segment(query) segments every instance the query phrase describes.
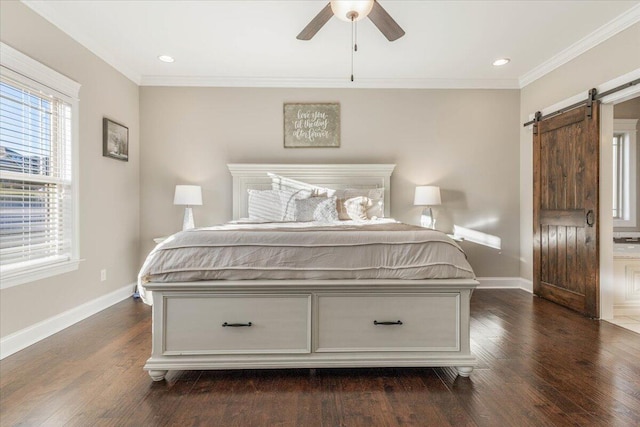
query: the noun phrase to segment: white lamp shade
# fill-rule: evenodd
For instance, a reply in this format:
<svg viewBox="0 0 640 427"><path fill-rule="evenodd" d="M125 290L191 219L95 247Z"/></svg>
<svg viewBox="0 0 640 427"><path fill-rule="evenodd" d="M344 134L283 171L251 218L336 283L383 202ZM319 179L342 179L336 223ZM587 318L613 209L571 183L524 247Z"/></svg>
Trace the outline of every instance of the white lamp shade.
<svg viewBox="0 0 640 427"><path fill-rule="evenodd" d="M418 186L415 188L414 205L425 206L432 206L441 204L441 198L440 191L439 187L435 186Z"/></svg>
<svg viewBox="0 0 640 427"><path fill-rule="evenodd" d="M198 205L202 205L202 194L200 186L192 185L176 185L174 199L174 205L189 205L193 206Z"/></svg>
<svg viewBox="0 0 640 427"><path fill-rule="evenodd" d="M336 17L344 21L351 22L351 15L355 12L353 21L358 21L367 17L373 6L375 0L333 0L330 2L332 11Z"/></svg>

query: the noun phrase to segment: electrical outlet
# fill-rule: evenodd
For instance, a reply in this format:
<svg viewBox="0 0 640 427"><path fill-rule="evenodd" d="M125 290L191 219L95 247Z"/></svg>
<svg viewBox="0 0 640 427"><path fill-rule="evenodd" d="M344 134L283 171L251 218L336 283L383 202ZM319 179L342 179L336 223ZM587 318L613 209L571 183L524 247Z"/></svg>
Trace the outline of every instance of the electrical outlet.
<svg viewBox="0 0 640 427"><path fill-rule="evenodd" d="M102 269L100 272L100 277L101 281L106 281L107 279L107 271L106 269Z"/></svg>

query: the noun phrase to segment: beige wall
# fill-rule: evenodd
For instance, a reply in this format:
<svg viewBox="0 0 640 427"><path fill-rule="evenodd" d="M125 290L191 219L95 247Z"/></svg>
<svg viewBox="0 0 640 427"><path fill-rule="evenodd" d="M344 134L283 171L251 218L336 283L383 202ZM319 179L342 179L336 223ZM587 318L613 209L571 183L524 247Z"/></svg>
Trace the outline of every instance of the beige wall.
<svg viewBox="0 0 640 427"><path fill-rule="evenodd" d="M520 107L520 124L529 121L529 115L580 93L585 93L589 89L632 71L640 67L640 22L625 30L541 78L533 82L521 90ZM532 279L532 236L533 232L532 217L532 140L531 129L520 128L520 211L521 215L520 226L521 230L520 245L521 266L520 275L527 279Z"/></svg>
<svg viewBox="0 0 640 427"><path fill-rule="evenodd" d="M640 97L637 97L614 106L614 119L638 119L636 136L640 139ZM619 232L640 231L640 197L636 197L636 227L614 227L614 231ZM636 189L640 190L640 150L636 150L636 169L637 173L636 180Z"/></svg>
<svg viewBox="0 0 640 427"><path fill-rule="evenodd" d="M531 175L531 134L520 126L534 112L639 67L640 24L635 25L520 90L350 90L139 87L19 2L1 1L0 6L0 40L81 83L80 132L81 257L85 260L76 272L0 291L0 336L4 336L134 282L140 259L153 247L152 238L179 230L183 208L171 205L175 183L202 184L205 206L194 208L198 225L224 222L231 218L231 179L225 164L232 162L271 162L330 163L392 162L398 164L392 179L392 216L416 224L421 208L412 206L413 188L419 184L437 184L443 189L443 205L437 209L439 227L449 232L454 223L503 238L501 252L467 242L462 243L478 276L520 276L531 279ZM340 102L342 110L342 147L337 149L283 149L282 144L282 106L284 102ZM105 115L130 127L130 161L126 163L101 157L101 119ZM107 267L109 280L100 283L99 270Z"/></svg>
<svg viewBox="0 0 640 427"><path fill-rule="evenodd" d="M139 126L139 93L136 85L48 22L17 1L0 1L0 40L78 82L82 85L80 92L80 255L83 260L77 271L17 286L0 291L0 333L2 337L68 310L134 282L139 264ZM104 115L128 126L130 131L129 162L122 162L102 157L102 119ZM108 280L100 282L100 271L103 267L108 270Z"/></svg>
<svg viewBox="0 0 640 427"><path fill-rule="evenodd" d="M501 237L504 248L499 251L467 242L463 245L478 276L519 276L519 240L518 131L519 90L357 90L140 87L141 159L141 249L143 257L153 246L152 238L176 232L181 226L183 207L172 205L174 186L180 183L203 185L204 206L193 208L197 226L218 223L231 219L231 177L225 164L232 162L337 163L396 163L397 167L392 177L391 213L395 218L417 224L421 208L412 206L414 187L421 184L434 184L442 187L443 205L437 209L440 227L448 231L456 224ZM341 106L341 148L283 149L283 102L339 102Z"/></svg>

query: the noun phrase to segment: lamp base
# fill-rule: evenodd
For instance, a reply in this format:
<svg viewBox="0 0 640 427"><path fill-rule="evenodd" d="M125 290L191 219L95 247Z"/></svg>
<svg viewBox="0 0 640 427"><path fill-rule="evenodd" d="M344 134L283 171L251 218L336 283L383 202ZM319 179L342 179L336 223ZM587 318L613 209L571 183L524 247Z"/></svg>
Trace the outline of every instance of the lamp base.
<svg viewBox="0 0 640 427"><path fill-rule="evenodd" d="M428 207L423 210L421 217L421 226L426 228L435 229L436 220L435 219L433 215L432 208Z"/></svg>
<svg viewBox="0 0 640 427"><path fill-rule="evenodd" d="M183 226L182 230L184 231L195 228L193 215L192 208L188 207L186 209L185 207L185 212L183 222Z"/></svg>

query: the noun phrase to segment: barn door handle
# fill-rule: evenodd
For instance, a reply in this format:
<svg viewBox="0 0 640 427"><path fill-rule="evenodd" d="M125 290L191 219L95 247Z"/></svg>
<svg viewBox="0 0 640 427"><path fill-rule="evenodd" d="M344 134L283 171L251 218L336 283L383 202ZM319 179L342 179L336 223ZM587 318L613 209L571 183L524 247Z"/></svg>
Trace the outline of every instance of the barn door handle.
<svg viewBox="0 0 640 427"><path fill-rule="evenodd" d="M593 227L594 223L594 214L593 210L589 210L586 215L586 222L589 227Z"/></svg>

